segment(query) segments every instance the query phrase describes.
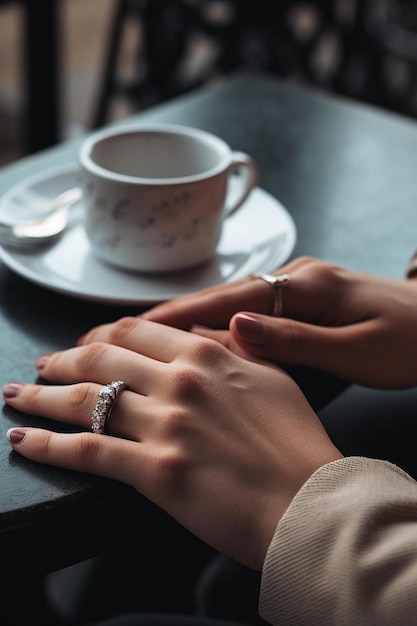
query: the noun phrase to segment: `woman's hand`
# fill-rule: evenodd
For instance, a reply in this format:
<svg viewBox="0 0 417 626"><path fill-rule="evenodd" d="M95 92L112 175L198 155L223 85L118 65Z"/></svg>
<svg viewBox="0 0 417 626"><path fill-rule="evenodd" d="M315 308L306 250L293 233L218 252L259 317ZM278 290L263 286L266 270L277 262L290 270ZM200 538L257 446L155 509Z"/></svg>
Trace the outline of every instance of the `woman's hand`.
<svg viewBox="0 0 417 626"><path fill-rule="evenodd" d="M290 283L283 288L284 317L277 318L267 315L272 309L272 288L261 280L252 278L214 288L160 305L144 314L145 318L192 330L197 333L220 341L234 351L240 350L249 354L282 365L300 365L325 371L344 380L376 388L405 388L417 385L417 281L393 280L341 268L322 261L301 257L277 272L290 274ZM228 332L214 332L214 329L228 329Z"/></svg>
<svg viewBox="0 0 417 626"><path fill-rule="evenodd" d="M259 570L278 522L296 493L313 472L324 464L341 457L298 387L289 376L275 367L239 357L216 341L139 318L125 318L113 324L98 327L85 335L78 347L41 357L37 363L39 374L54 386L10 383L2 389L6 403L21 411L55 419L89 430L98 391L111 380L123 380L129 388L119 394L108 422L108 430L116 436L97 435L90 432L66 434L31 428L17 428L9 431L9 440L15 451L34 461L104 476L129 484L165 510L196 535L216 549L249 566Z"/></svg>

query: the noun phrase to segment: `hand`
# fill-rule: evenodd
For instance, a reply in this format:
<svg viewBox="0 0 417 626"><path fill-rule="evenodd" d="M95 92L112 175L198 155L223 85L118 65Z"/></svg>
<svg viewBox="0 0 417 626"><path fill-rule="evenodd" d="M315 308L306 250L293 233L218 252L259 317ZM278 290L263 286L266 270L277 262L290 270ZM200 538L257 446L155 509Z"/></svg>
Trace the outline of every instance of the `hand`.
<svg viewBox="0 0 417 626"><path fill-rule="evenodd" d="M184 328L190 328L199 334L218 339L234 350L240 349L254 357L269 360L280 365L301 365L322 370L347 381L375 388L405 388L417 385L417 281L394 280L353 271L309 258L300 258L275 273L289 273L291 282L283 288L284 318L275 318L268 315L272 307L272 291L270 286L260 280L248 279L214 288L160 305L144 314L145 318ZM231 332L219 334L210 329L229 328Z"/></svg>
<svg viewBox="0 0 417 626"><path fill-rule="evenodd" d="M292 379L278 368L238 357L215 341L138 318L125 318L113 324L98 327L85 335L78 347L42 357L37 362L39 374L53 385L9 384L2 390L6 403L21 411L55 419L87 429L91 427L91 416L100 388L115 378L125 381L128 387L117 399L108 422L109 431L116 436L99 435L88 432L67 434L32 428L12 429L8 437L15 451L34 461L99 475L127 483L165 510L198 537L219 551L255 569L260 569L277 524L295 494L317 468L342 456L329 439L319 420Z"/></svg>

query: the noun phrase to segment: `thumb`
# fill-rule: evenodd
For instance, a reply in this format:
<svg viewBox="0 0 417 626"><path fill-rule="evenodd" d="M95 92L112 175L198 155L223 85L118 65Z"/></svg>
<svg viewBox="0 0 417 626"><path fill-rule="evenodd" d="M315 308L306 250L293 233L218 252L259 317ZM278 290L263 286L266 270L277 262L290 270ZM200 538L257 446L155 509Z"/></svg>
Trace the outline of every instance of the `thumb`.
<svg viewBox="0 0 417 626"><path fill-rule="evenodd" d="M348 364L343 367L343 360L337 359L336 343L340 344L342 329L328 329L311 325L287 318L272 318L266 315L243 313L234 314L230 324L230 335L238 345L251 355L279 365L285 369L298 384L315 410L321 409L346 389L352 379Z"/></svg>
<svg viewBox="0 0 417 626"><path fill-rule="evenodd" d="M287 318L277 318L253 313L239 312L232 317L230 324L230 333L234 340L247 352L256 357L279 364L283 363L304 365L332 371L337 370L340 357L335 358L344 341L342 328L327 328L310 324Z"/></svg>

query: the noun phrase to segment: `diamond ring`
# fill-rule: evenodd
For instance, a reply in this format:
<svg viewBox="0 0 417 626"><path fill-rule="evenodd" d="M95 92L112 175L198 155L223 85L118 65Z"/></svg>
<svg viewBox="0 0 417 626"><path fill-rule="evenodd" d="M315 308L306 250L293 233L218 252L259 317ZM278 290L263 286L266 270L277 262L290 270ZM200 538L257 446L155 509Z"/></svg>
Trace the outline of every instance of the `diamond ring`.
<svg viewBox="0 0 417 626"><path fill-rule="evenodd" d="M106 423L110 416L115 401L120 392L127 388L127 384L122 381L114 381L101 388L97 395L99 398L92 412L92 432L98 434L104 434L106 431Z"/></svg>

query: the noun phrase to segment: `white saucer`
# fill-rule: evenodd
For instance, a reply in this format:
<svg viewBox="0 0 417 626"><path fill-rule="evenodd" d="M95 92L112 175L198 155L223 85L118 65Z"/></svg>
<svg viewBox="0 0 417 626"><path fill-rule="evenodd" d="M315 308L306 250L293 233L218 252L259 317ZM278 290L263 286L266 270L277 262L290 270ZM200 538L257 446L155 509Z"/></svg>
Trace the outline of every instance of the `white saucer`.
<svg viewBox="0 0 417 626"><path fill-rule="evenodd" d="M292 217L279 201L260 188L255 188L243 207L226 221L216 257L212 260L194 269L171 274L155 275L124 272L106 265L93 256L82 225L82 203L76 208L70 225L59 240L49 246L32 251L24 251L0 246L0 258L11 269L28 280L51 290L82 299L120 305L151 305L205 288L243 278L255 272L269 272L281 266L292 252L296 239L296 229ZM62 168L49 170L39 175L28 178L11 188L3 197L0 203L0 221L10 221L10 216L23 219L34 208L28 205L28 195L41 204L77 184L76 164Z"/></svg>

